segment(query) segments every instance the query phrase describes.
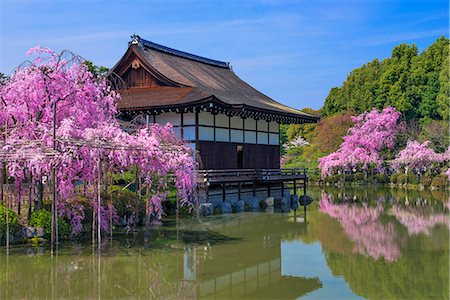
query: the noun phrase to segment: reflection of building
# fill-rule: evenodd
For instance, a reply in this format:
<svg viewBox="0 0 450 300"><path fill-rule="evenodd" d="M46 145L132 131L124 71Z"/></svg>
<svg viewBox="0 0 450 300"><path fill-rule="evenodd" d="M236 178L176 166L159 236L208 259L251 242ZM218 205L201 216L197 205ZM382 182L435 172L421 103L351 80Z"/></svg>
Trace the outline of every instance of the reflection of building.
<svg viewBox="0 0 450 300"><path fill-rule="evenodd" d="M279 215L247 215L233 215L233 220L218 224L211 224L208 228L208 232L220 232L220 234L207 240L214 242L210 247L202 245L185 247L184 254L184 279L192 284L198 298L254 298L261 299L266 298L270 299L280 297L294 299L321 287L318 278L312 278L285 276L281 273L281 241L283 235L298 230L298 225ZM233 243L231 249L229 243Z"/></svg>

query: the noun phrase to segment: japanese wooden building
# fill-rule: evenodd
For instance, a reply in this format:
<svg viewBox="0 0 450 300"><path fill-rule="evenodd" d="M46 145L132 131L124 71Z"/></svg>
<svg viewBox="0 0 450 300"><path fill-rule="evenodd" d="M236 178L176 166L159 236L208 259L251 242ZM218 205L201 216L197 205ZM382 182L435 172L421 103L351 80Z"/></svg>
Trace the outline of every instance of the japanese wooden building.
<svg viewBox="0 0 450 300"><path fill-rule="evenodd" d="M229 63L206 58L174 49L151 42L134 35L124 55L112 69L110 74L116 74L123 80L122 99L117 105L123 120L130 121L140 117L142 122L165 124L170 121L179 136L185 140L198 154L199 168L205 170L243 170L280 169L280 149L279 124L318 122L318 116L311 115L279 103L253 88L234 73Z"/></svg>

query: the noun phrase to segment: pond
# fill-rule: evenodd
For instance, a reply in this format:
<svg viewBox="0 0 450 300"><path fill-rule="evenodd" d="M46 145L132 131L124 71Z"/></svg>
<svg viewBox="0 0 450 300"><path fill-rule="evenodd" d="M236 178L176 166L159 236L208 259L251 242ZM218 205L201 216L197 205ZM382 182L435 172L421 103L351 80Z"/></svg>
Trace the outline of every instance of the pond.
<svg viewBox="0 0 450 300"><path fill-rule="evenodd" d="M53 259L48 248L19 245L8 249L0 248L0 299L25 299L38 298L55 299L68 298L89 299L93 298L116 299L130 298L199 299L350 299L354 298L385 299L449 299L449 221L448 194L444 192L423 192L388 189L350 188L335 190L310 187L307 192L316 200L308 209L306 219L302 210L296 213L251 212L208 217L201 219L182 219L177 226L173 219L166 219L161 227L151 229L147 238L143 230L133 234L116 234L113 240L105 239L100 250L88 243L62 244Z"/></svg>

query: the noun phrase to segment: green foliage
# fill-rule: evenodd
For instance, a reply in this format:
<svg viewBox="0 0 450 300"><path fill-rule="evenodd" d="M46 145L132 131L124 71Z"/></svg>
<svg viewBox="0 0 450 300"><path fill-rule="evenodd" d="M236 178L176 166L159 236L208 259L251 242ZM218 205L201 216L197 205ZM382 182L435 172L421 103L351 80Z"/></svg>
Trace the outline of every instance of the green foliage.
<svg viewBox="0 0 450 300"><path fill-rule="evenodd" d="M6 81L10 78L9 77L5 75L6 74L0 72L0 85L3 85L5 82Z"/></svg>
<svg viewBox="0 0 450 300"><path fill-rule="evenodd" d="M403 113L407 120L415 119L417 120L448 119L449 87L448 61L449 49L449 40L442 36L426 50L419 54L416 45L401 44L392 50L392 56L380 62L376 59L351 72L341 87L332 89L325 101L323 115L332 115L343 111L352 110L358 114L375 107L380 109L389 106L393 106Z"/></svg>
<svg viewBox="0 0 450 300"><path fill-rule="evenodd" d="M384 184L389 182L389 177L385 174L375 174L374 176L374 180L379 184Z"/></svg>
<svg viewBox="0 0 450 300"><path fill-rule="evenodd" d="M128 216L128 217L132 215L135 209L136 203L136 194L135 192L121 186L114 185L110 187L109 193L112 193L113 204L117 211L118 217ZM145 195L139 195L138 204L138 211L139 219L145 219L146 203Z"/></svg>
<svg viewBox="0 0 450 300"><path fill-rule="evenodd" d="M395 148L388 150L383 150L382 156L388 160L394 159L399 150L404 148L408 140L431 141L430 146L439 153L444 152L450 144L450 138L448 134L449 108L450 99L449 92L449 40L442 36L427 49L419 54L416 45L401 44L393 49L391 57L381 61L377 59L356 69L351 72L341 87L332 88L320 112L322 116L319 124L292 124L285 130L288 141L298 136L305 138L310 145L284 153L286 160L285 167L300 168L308 168L309 174L315 174L318 166L317 159L337 150L344 136L352 125L351 116L376 108L380 109L391 105L401 111L406 130L402 131L397 135ZM418 182L417 178L411 176L400 179L414 184ZM363 181L359 174L354 176L355 181ZM397 184L397 177L393 177L392 182ZM311 113L318 113L318 111L305 111ZM387 181L383 176L382 181Z"/></svg>
<svg viewBox="0 0 450 300"><path fill-rule="evenodd" d="M354 179L357 181L364 181L365 179L365 174L361 172L356 172L354 175Z"/></svg>
<svg viewBox="0 0 450 300"><path fill-rule="evenodd" d="M431 183L431 187L432 186L436 188L444 188L448 183L448 178L446 176L442 175L438 175L434 177Z"/></svg>
<svg viewBox="0 0 450 300"><path fill-rule="evenodd" d="M439 121L433 120L424 124L420 133L419 138L419 142L423 142L427 140L431 142L430 146L437 152L441 153L445 152L450 143L449 131L448 122L443 120Z"/></svg>
<svg viewBox="0 0 450 300"><path fill-rule="evenodd" d="M114 174L113 175L113 184L118 185L125 185L131 182L134 182L136 177L135 172L135 170L131 170L120 173Z"/></svg>
<svg viewBox="0 0 450 300"><path fill-rule="evenodd" d="M91 72L95 77L99 78L100 77L104 77L107 73L110 70L107 67L94 65L92 61L87 60L84 63L87 67L90 73Z"/></svg>
<svg viewBox="0 0 450 300"><path fill-rule="evenodd" d="M398 183L398 177L402 174L400 173L395 173L391 175L390 179L391 183L396 184Z"/></svg>
<svg viewBox="0 0 450 300"><path fill-rule="evenodd" d="M402 185L406 183L407 181L407 176L404 174L399 174L397 178L397 184Z"/></svg>
<svg viewBox="0 0 450 300"><path fill-rule="evenodd" d="M41 210L37 211L33 211L30 218L29 224L34 227L41 228L45 228L45 238L49 239L51 236L51 213L46 210ZM58 218L58 238L63 239L68 238L71 232L71 226L63 218Z"/></svg>
<svg viewBox="0 0 450 300"><path fill-rule="evenodd" d="M8 222L7 224L6 218L6 207L2 204L0 204L0 244L6 243L5 242L5 241L7 230L7 225L8 223L9 225L9 230L10 234L12 234L16 232L18 228L18 222L17 215L13 210L9 209L8 212Z"/></svg>
<svg viewBox="0 0 450 300"><path fill-rule="evenodd" d="M432 181L432 179L428 176L424 176L422 177L420 182L423 186L428 187L431 185Z"/></svg>
<svg viewBox="0 0 450 300"><path fill-rule="evenodd" d="M408 174L407 177L407 183L410 184L417 184L418 182L418 176L414 174Z"/></svg>
<svg viewBox="0 0 450 300"><path fill-rule="evenodd" d="M280 145L284 145L288 141L288 137L287 133L289 126L290 125L282 124L280 126ZM283 155L285 154L285 150L284 147L281 147L281 155Z"/></svg>

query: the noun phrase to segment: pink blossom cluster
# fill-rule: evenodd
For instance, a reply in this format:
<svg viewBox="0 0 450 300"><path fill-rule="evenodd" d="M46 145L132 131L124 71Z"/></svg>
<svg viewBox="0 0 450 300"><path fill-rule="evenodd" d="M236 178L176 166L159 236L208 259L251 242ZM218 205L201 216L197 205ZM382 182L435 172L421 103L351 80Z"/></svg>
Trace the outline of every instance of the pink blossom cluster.
<svg viewBox="0 0 450 300"><path fill-rule="evenodd" d="M52 167L56 168L59 213L70 219L75 232L82 230L83 206L78 204L75 189L75 183L91 184L95 186L99 179L99 172L104 175L110 172L122 172L133 166L137 167L146 184L151 186L151 210L157 217L161 217L161 203L165 198L169 179L174 181L182 205L189 205L189 195L196 184L196 164L192 150L181 140L177 138L170 124L164 126L155 124L147 128L143 128L132 134L123 131L116 119L116 102L121 96L110 88L106 80L94 77L83 63L71 57L66 58L67 53L58 54L49 49L37 47L32 49L27 53L36 57L33 62L18 69L4 85L0 86L0 126L5 132L1 150L14 154L15 159L7 163L8 176L13 177L19 194L23 182L31 174L34 182L41 181L43 176L50 178ZM56 104L56 142L57 156L46 155L53 146L53 108ZM86 193L92 203L96 203L96 193ZM101 211L114 210L112 206ZM109 213L101 213L106 217Z"/></svg>
<svg viewBox="0 0 450 300"><path fill-rule="evenodd" d="M420 172L425 171L427 167L437 162L441 162L448 159L446 157L448 151L442 154L437 153L429 147L429 140L422 143L415 141L409 140L405 148L398 153L396 157L391 164L393 168L398 170L403 167Z"/></svg>
<svg viewBox="0 0 450 300"><path fill-rule="evenodd" d="M383 209L381 206L371 207L365 204L360 206L345 204L335 204L333 196L322 192L322 198L319 204L320 211L338 220L349 239L354 242L353 251L361 254L370 256L377 260L382 257L387 261L395 261L401 255L399 247L396 242L397 238L393 223L383 224L380 219Z"/></svg>
<svg viewBox="0 0 450 300"><path fill-rule="evenodd" d="M380 155L380 151L386 148L390 149L394 147L396 134L402 129L399 120L401 113L392 107L388 107L379 112L375 109L352 118L354 125L343 138L343 142L337 151L319 159L319 166L323 177L332 175L337 169L341 169L345 170L359 167L365 169L372 165L379 167L383 161Z"/></svg>
<svg viewBox="0 0 450 300"><path fill-rule="evenodd" d="M398 206L393 206L389 213L397 218L397 220L407 228L409 235L418 234L422 233L426 235L429 235L432 228L440 224L444 225L450 228L450 221L449 216L443 213L435 213L427 215L421 213L417 211L411 211L411 208L409 209L402 208Z"/></svg>

